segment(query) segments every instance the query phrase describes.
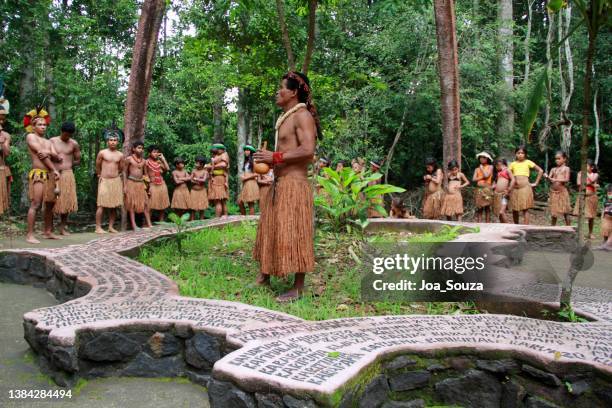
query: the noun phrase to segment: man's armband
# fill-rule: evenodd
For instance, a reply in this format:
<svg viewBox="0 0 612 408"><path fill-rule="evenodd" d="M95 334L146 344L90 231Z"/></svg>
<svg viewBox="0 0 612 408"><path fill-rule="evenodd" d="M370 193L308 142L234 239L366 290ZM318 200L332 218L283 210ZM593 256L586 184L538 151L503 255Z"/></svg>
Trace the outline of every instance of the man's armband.
<svg viewBox="0 0 612 408"><path fill-rule="evenodd" d="M273 163L271 164L275 165L284 163L283 156L283 152L274 152L273 155Z"/></svg>

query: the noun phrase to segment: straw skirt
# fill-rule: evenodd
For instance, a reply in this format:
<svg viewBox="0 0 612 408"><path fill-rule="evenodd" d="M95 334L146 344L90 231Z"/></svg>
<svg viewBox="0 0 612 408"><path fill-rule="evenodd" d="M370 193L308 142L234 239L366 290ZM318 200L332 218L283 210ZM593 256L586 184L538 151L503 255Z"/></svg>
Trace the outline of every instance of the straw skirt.
<svg viewBox="0 0 612 408"><path fill-rule="evenodd" d="M209 207L209 203L208 198L207 189L204 187L199 190L192 188L190 195L190 209L198 211L205 210Z"/></svg>
<svg viewBox="0 0 612 408"><path fill-rule="evenodd" d="M173 193L172 199L171 208L176 209L181 209L186 210L191 208L191 197L189 189L187 185L184 183L177 186L176 187Z"/></svg>
<svg viewBox="0 0 612 408"><path fill-rule="evenodd" d="M260 262L260 270L262 274L278 276L287 276L287 274L313 272L315 263L314 258L313 191L311 185L307 178L296 176L287 176L277 178L270 191L264 195L254 251L254 258Z"/></svg>
<svg viewBox="0 0 612 408"><path fill-rule="evenodd" d="M151 183L149 187L149 195L150 193L149 202L149 209L154 210L164 210L170 207L170 203L168 189L166 183L162 181L162 184L155 184Z"/></svg>
<svg viewBox="0 0 612 408"><path fill-rule="evenodd" d="M145 185L143 181L136 181L128 179L126 181L125 207L127 211L133 211L136 213L143 213L147 202L148 198Z"/></svg>
<svg viewBox="0 0 612 408"><path fill-rule="evenodd" d="M533 208L534 204L534 200L533 191L531 185L527 184L521 187L516 187L511 191L510 198L509 206L512 211L520 211L527 210Z"/></svg>
<svg viewBox="0 0 612 408"><path fill-rule="evenodd" d="M441 215L446 216L456 216L463 215L463 201L462 196L460 192L455 192L453 193L446 193L442 201L441 211Z"/></svg>
<svg viewBox="0 0 612 408"><path fill-rule="evenodd" d="M427 191L424 196L422 212L423 218L430 219L436 219L440 217L443 196L443 192L440 190L437 191L432 193L432 192Z"/></svg>
<svg viewBox="0 0 612 408"><path fill-rule="evenodd" d="M556 217L562 217L572 212L572 209L568 190L564 188L560 190L550 190L549 195L549 205L551 216Z"/></svg>
<svg viewBox="0 0 612 408"><path fill-rule="evenodd" d="M474 196L475 206L478 208L483 208L492 205L493 199L493 190L489 187L478 187L475 189Z"/></svg>
<svg viewBox="0 0 612 408"><path fill-rule="evenodd" d="M604 215L602 219L601 228L601 234L604 239L607 239L612 233L612 215Z"/></svg>
<svg viewBox="0 0 612 408"><path fill-rule="evenodd" d="M213 175L209 181L208 190L208 200L225 200L229 198L229 194L227 190L225 185L226 179L225 175Z"/></svg>
<svg viewBox="0 0 612 408"><path fill-rule="evenodd" d="M243 183L241 192L239 196L239 201L242 201L244 203L249 203L259 201L260 197L259 187L257 181L254 179L250 179Z"/></svg>
<svg viewBox="0 0 612 408"><path fill-rule="evenodd" d="M105 208L113 208L122 207L124 200L124 196L122 179L119 177L109 179L99 178L97 200L97 206Z"/></svg>
<svg viewBox="0 0 612 408"><path fill-rule="evenodd" d="M586 195L585 200L585 218L596 218L598 213L598 205L599 201L596 193L590 195ZM578 216L579 212L579 201L577 198L575 205L573 213L574 216Z"/></svg>
<svg viewBox="0 0 612 408"><path fill-rule="evenodd" d="M62 170L60 174L60 178L58 182L60 193L55 202L53 210L54 214L67 214L76 212L78 210L78 206L76 188L76 182L73 171L70 169Z"/></svg>
<svg viewBox="0 0 612 408"><path fill-rule="evenodd" d="M8 176L8 172L6 171L6 167L0 167L0 215L7 211L9 206L9 200L8 193L9 195L7 180Z"/></svg>

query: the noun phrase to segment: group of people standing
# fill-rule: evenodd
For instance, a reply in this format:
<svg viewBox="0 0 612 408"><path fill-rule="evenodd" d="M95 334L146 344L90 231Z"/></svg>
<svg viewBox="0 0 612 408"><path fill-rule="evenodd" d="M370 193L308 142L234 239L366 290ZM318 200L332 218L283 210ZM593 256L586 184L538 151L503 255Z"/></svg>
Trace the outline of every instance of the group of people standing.
<svg viewBox="0 0 612 408"><path fill-rule="evenodd" d="M579 199L572 209L569 188L571 172L567 164L567 154L561 150L555 153L555 166L546 174L541 167L527 158L526 146L519 146L515 151L515 160L509 164L502 158L493 160L490 154L483 152L476 154L480 165L475 169L472 180L476 185L474 200L476 211L476 222L483 222L491 222L491 214L504 223L508 222L506 215L507 209L512 212L514 223L518 224L522 213L524 224L529 224L529 210L534 207L534 189L543 178L550 183L548 204L551 217L551 224L556 226L558 218L563 218L567 226L571 224L570 215L578 215ZM460 220L464 212L461 189L470 185L470 181L460 171L456 160L449 161L446 174L438 167L435 160L431 158L426 160L424 180L426 189L422 208L423 218L436 219L444 216L449 220L455 219ZM599 185L599 176L597 167L592 160L587 160L586 186L582 186L582 175L579 171L575 180L579 191L584 193L585 201L585 217L588 221L588 238L593 239L594 220L598 215L599 199L597 193ZM606 204L602 213L602 235L606 240L612 231L612 216L610 206ZM536 174L535 182L531 182L532 169ZM609 192L606 203L612 200ZM612 190L610 185L607 190Z"/></svg>

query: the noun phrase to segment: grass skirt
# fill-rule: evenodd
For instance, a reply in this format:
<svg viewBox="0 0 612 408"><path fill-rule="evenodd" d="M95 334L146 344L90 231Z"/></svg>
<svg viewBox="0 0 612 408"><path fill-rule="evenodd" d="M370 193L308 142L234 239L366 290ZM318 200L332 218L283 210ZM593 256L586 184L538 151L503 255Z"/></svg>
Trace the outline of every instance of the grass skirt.
<svg viewBox="0 0 612 408"><path fill-rule="evenodd" d="M567 214L570 214L572 211L568 189L564 188L561 190L550 190L549 195L549 205L551 216L556 217L563 217Z"/></svg>
<svg viewBox="0 0 612 408"><path fill-rule="evenodd" d="M125 205L126 211L133 211L136 213L143 213L145 209L145 205L147 202L148 198L144 182L127 179L126 182L126 186Z"/></svg>
<svg viewBox="0 0 612 408"><path fill-rule="evenodd" d="M264 196L261 206L261 213L254 250L254 258L260 262L260 271L264 274L278 276L286 276L292 273L299 273L312 272L314 268L314 236L313 213L313 193L311 185L307 178L296 176L287 176L277 178L273 187Z"/></svg>
<svg viewBox="0 0 612 408"><path fill-rule="evenodd" d="M97 200L97 206L105 208L115 208L123 206L123 200L124 196L122 179L119 177L109 179L99 178Z"/></svg>
<svg viewBox="0 0 612 408"><path fill-rule="evenodd" d="M260 198L259 202L260 212L263 212L262 208L263 208L266 199L267 193L268 195L271 190L271 186L269 185L259 185L259 192Z"/></svg>
<svg viewBox="0 0 612 408"><path fill-rule="evenodd" d="M54 176L46 170L38 169L32 169L28 177L29 184L28 187L28 196L31 201L33 199L34 187L36 183L43 183L43 202L54 202L55 198L54 190L55 186Z"/></svg>
<svg viewBox="0 0 612 408"><path fill-rule="evenodd" d="M493 195L493 201L492 205L493 209L493 214L498 216L503 213L502 212L502 203L505 197L505 194L503 193L494 192Z"/></svg>
<svg viewBox="0 0 612 408"><path fill-rule="evenodd" d="M380 213L375 209L374 205L378 204L379 205L384 207L384 202L382 198L383 197L377 197L370 200L371 205L368 209L367 214L368 218L380 218L384 217L384 215Z"/></svg>
<svg viewBox="0 0 612 408"><path fill-rule="evenodd" d="M430 219L435 219L439 218L441 210L443 196L443 192L440 190L432 193L428 191L426 192L424 197L423 204L422 212L423 218Z"/></svg>
<svg viewBox="0 0 612 408"><path fill-rule="evenodd" d="M244 203L249 203L259 201L260 197L259 187L257 181L254 179L250 179L243 183L241 192L238 200Z"/></svg>
<svg viewBox="0 0 612 408"><path fill-rule="evenodd" d="M229 194L226 188L225 183L226 180L225 175L213 175L209 182L208 189L208 200L225 200L229 198Z"/></svg>
<svg viewBox="0 0 612 408"><path fill-rule="evenodd" d="M532 187L528 184L522 187L517 187L512 190L510 195L510 199L509 206L512 211L520 211L527 210L533 208L534 204L534 200Z"/></svg>
<svg viewBox="0 0 612 408"><path fill-rule="evenodd" d="M493 190L489 187L477 187L474 191L474 196L475 206L478 208L483 208L492 205L493 199Z"/></svg>
<svg viewBox="0 0 612 408"><path fill-rule="evenodd" d="M463 215L463 201L462 196L460 192L453 193L448 193L444 195L442 202L441 211L441 215L446 216L456 216Z"/></svg>
<svg viewBox="0 0 612 408"><path fill-rule="evenodd" d="M162 184L155 184L151 183L149 187L149 195L150 193L149 202L149 210L164 210L171 206L170 205L169 195L166 183L162 181Z"/></svg>
<svg viewBox="0 0 612 408"><path fill-rule="evenodd" d="M192 188L190 195L190 209L198 211L205 210L209 207L208 195L205 187L201 188L203 189L197 190Z"/></svg>
<svg viewBox="0 0 612 408"><path fill-rule="evenodd" d="M603 238L605 239L611 235L612 233L612 216L610 215L604 215L602 218L601 229L601 233Z"/></svg>
<svg viewBox="0 0 612 408"><path fill-rule="evenodd" d="M0 168L0 215L7 211L9 206L8 187L7 181L8 175L5 167Z"/></svg>
<svg viewBox="0 0 612 408"><path fill-rule="evenodd" d="M59 185L60 193L56 200L55 205L53 210L54 214L67 214L76 212L78 210L78 206L76 188L76 182L73 171L70 169L62 170L60 176Z"/></svg>
<svg viewBox="0 0 612 408"><path fill-rule="evenodd" d="M598 211L598 203L599 203L598 199L597 194L592 194L590 195L586 195L585 200L586 198L585 205L585 218L596 218ZM577 198L575 205L573 213L574 216L578 216L579 212L579 201Z"/></svg>
<svg viewBox="0 0 612 408"><path fill-rule="evenodd" d="M191 197L190 192L187 185L184 183L177 186L174 191L172 199L171 208L176 209L181 209L186 210L191 208Z"/></svg>

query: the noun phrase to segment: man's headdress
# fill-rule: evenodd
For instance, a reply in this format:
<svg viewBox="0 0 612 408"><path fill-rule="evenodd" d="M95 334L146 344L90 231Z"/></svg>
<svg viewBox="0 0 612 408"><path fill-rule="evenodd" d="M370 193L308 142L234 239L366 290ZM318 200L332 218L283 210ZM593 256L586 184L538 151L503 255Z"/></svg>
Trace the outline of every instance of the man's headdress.
<svg viewBox="0 0 612 408"><path fill-rule="evenodd" d="M253 146L249 144L246 144L243 148L243 150L250 150L252 152L256 152L256 148Z"/></svg>
<svg viewBox="0 0 612 408"><path fill-rule="evenodd" d="M121 130L117 127L115 122L113 122L111 126L108 128L104 130L103 136L105 141L107 141L111 138L117 138L120 143L122 143L123 142L124 134L122 130Z"/></svg>
<svg viewBox="0 0 612 408"><path fill-rule="evenodd" d="M211 146L211 150L222 149L222 150L226 150L226 147L221 143L215 143Z"/></svg>
<svg viewBox="0 0 612 408"><path fill-rule="evenodd" d="M31 110L25 115L23 120L24 126L27 132L33 132L33 125L36 119L40 118L44 119L46 124L49 125L51 122L51 118L47 111L41 106L37 106L36 108Z"/></svg>

